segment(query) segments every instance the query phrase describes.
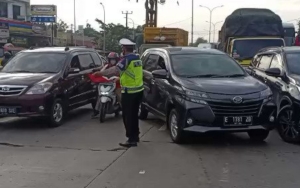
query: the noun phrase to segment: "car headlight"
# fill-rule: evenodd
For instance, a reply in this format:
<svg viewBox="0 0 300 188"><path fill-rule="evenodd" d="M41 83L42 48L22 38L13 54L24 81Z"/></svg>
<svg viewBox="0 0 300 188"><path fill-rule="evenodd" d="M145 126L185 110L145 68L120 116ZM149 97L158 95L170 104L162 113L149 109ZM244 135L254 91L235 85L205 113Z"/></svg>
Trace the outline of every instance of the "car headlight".
<svg viewBox="0 0 300 188"><path fill-rule="evenodd" d="M300 100L300 87L299 86L290 84L290 88L289 86L288 90L292 97L293 96L295 99Z"/></svg>
<svg viewBox="0 0 300 188"><path fill-rule="evenodd" d="M273 95L272 90L271 92L270 88L265 89L267 90L261 91L260 96L261 98L265 98L269 97Z"/></svg>
<svg viewBox="0 0 300 188"><path fill-rule="evenodd" d="M44 82L46 83L40 83L36 84L29 89L29 90L25 93L30 95L35 94L43 94L47 92L52 86L53 84L49 82Z"/></svg>
<svg viewBox="0 0 300 188"><path fill-rule="evenodd" d="M195 103L204 104L206 105L208 103L204 100L208 98L209 98L208 94L207 94L204 92L200 92L183 88L184 93L183 97L187 100Z"/></svg>
<svg viewBox="0 0 300 188"><path fill-rule="evenodd" d="M184 91L187 96L201 98L206 98L204 99L208 98L208 95L206 93L202 92L194 91L195 90L190 90L185 88Z"/></svg>

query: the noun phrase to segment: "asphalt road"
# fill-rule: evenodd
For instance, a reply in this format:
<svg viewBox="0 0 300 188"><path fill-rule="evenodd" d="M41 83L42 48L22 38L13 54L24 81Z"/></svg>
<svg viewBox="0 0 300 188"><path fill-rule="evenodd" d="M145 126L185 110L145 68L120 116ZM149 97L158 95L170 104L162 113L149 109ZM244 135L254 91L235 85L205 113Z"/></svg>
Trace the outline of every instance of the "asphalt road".
<svg viewBox="0 0 300 188"><path fill-rule="evenodd" d="M167 132L160 121L153 119L141 122L142 141L137 148L133 148L126 150L117 146L119 142L124 141L124 132L121 118L108 117L106 123L100 124L97 119L90 119L91 110L87 107L72 112L63 126L53 129L49 129L41 122L34 120L5 118L0 120L0 187L7 188L184 188L298 188L300 183L299 175L300 169L299 161L300 157L300 146L288 144L281 141L276 132L272 133L266 143L260 144L251 143L246 134L222 135L218 134L193 136L189 144L185 145L178 145L171 143Z"/></svg>

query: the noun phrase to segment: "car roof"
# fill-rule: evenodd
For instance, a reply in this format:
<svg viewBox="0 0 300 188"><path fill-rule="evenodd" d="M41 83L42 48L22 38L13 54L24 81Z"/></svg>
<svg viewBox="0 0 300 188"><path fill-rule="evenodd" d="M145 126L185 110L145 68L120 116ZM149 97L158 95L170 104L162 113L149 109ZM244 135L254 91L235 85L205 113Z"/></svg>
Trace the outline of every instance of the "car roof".
<svg viewBox="0 0 300 188"><path fill-rule="evenodd" d="M298 46L286 46L284 47L270 47L264 48L259 51L259 53L270 52L270 51L289 53L300 52L300 47Z"/></svg>
<svg viewBox="0 0 300 188"><path fill-rule="evenodd" d="M21 52L49 52L64 53L68 53L74 51L96 51L92 48L78 47L42 47L40 48L36 48L24 50Z"/></svg>
<svg viewBox="0 0 300 188"><path fill-rule="evenodd" d="M163 50L167 51L170 55L183 54L210 54L221 55L225 54L225 53L216 49L209 49L194 47L165 47L161 48L153 48L149 50Z"/></svg>

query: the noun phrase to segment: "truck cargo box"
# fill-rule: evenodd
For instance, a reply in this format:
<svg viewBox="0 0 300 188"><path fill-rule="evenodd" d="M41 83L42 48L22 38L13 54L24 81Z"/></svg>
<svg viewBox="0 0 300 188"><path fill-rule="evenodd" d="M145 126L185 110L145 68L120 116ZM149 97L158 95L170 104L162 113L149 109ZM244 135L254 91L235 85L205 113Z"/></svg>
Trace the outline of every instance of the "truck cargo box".
<svg viewBox="0 0 300 188"><path fill-rule="evenodd" d="M188 32L182 29L176 28L153 27L145 27L144 30L144 43L147 44L168 44L174 46L187 46L188 44Z"/></svg>
<svg viewBox="0 0 300 188"><path fill-rule="evenodd" d="M220 33L221 37L220 36L221 42L225 42L227 38L232 37L246 37L261 36L259 37L266 36L273 36L284 37L284 30L282 25L282 21L280 17L272 11L268 9L246 8L236 9L231 15L229 15L226 19L223 25Z"/></svg>

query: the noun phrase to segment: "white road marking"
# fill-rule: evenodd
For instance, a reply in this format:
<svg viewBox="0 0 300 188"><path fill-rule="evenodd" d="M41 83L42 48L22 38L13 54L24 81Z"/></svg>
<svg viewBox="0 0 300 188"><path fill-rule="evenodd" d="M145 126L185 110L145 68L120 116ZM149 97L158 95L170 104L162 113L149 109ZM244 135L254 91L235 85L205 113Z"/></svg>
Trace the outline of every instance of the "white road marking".
<svg viewBox="0 0 300 188"><path fill-rule="evenodd" d="M226 162L223 168L222 167L222 172L221 179L218 181L225 182L229 182L229 172L230 172L229 168L229 164L227 163Z"/></svg>

